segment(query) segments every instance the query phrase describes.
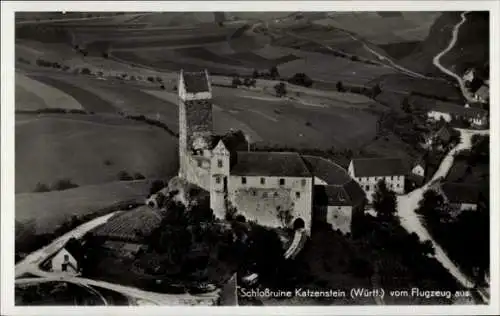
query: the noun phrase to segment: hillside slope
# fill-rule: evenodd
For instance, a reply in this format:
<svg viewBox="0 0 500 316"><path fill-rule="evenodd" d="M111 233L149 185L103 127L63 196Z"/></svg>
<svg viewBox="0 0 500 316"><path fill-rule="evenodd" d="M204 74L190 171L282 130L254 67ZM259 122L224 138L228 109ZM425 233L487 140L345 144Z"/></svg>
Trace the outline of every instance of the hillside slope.
<svg viewBox="0 0 500 316"><path fill-rule="evenodd" d="M456 45L442 59L442 64L452 70L461 73L468 67L483 67L488 63L489 41L489 12L472 12L467 14L467 21L461 26ZM432 75L442 74L432 63L433 57L441 51L449 44L453 27L461 20L460 12L444 12L436 20L432 26L426 39L408 56L401 60L401 64L415 71Z"/></svg>

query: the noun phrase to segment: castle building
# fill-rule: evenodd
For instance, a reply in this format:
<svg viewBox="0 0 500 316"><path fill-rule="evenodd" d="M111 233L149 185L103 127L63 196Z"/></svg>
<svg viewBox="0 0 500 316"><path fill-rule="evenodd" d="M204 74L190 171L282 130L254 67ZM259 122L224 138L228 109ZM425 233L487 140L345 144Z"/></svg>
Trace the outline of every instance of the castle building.
<svg viewBox="0 0 500 316"><path fill-rule="evenodd" d="M293 152L250 152L238 148L238 143L231 139L214 135L212 131L212 90L208 72L187 72L181 71L178 86L179 108L179 155L180 161L179 176L196 185L210 192L210 205L216 217L224 218L228 209L235 209L248 220L253 220L264 226L304 228L310 234L315 205L313 196L316 182L320 185L330 184L314 173L314 158L309 159ZM333 187L327 189L335 197L322 199L320 208L333 214L325 214L324 219L335 227L335 218L341 217L341 231L350 232L352 205L355 201L357 207L364 198L352 199L348 193L353 191L363 192L353 180L359 191L350 184L347 193L341 185L338 195ZM330 167L330 177L337 172L344 174L342 184L352 180L344 169L336 165Z"/></svg>

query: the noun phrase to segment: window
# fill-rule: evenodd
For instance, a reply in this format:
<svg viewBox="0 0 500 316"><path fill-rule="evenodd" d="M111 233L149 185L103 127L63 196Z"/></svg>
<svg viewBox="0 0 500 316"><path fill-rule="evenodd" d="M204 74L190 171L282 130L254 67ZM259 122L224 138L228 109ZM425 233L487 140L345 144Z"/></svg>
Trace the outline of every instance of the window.
<svg viewBox="0 0 500 316"><path fill-rule="evenodd" d="M296 192L296 198L300 198L300 192Z"/></svg>
<svg viewBox="0 0 500 316"><path fill-rule="evenodd" d="M218 168L222 168L223 166L223 161L220 159L218 159L217 164Z"/></svg>
<svg viewBox="0 0 500 316"><path fill-rule="evenodd" d="M199 160L197 162L198 167L202 167L202 162L203 161Z"/></svg>
<svg viewBox="0 0 500 316"><path fill-rule="evenodd" d="M69 264L65 263L62 263L61 265L61 269L63 272L67 271L67 265Z"/></svg>
<svg viewBox="0 0 500 316"><path fill-rule="evenodd" d="M64 257L64 262L68 262L69 260L69 255L65 254Z"/></svg>
<svg viewBox="0 0 500 316"><path fill-rule="evenodd" d="M221 180L219 176L216 176L215 179L217 184L220 184Z"/></svg>
<svg viewBox="0 0 500 316"><path fill-rule="evenodd" d="M284 185L285 183L285 179L281 178L280 180L279 178L279 185Z"/></svg>
<svg viewBox="0 0 500 316"><path fill-rule="evenodd" d="M256 191L254 190L252 190L252 195L255 196L256 196Z"/></svg>
<svg viewBox="0 0 500 316"><path fill-rule="evenodd" d="M279 196L278 192L274 192L274 197L278 197Z"/></svg>
<svg viewBox="0 0 500 316"><path fill-rule="evenodd" d="M301 185L304 186L306 185L306 179L302 179L301 181Z"/></svg>
<svg viewBox="0 0 500 316"><path fill-rule="evenodd" d="M244 184L248 183L247 182L247 181L246 177L242 177L241 179L241 183Z"/></svg>
<svg viewBox="0 0 500 316"><path fill-rule="evenodd" d="M263 186L265 183L265 178L260 178L260 182Z"/></svg>
<svg viewBox="0 0 500 316"><path fill-rule="evenodd" d="M365 191L369 191L370 189L369 190L369 185L366 185L365 187Z"/></svg>
<svg viewBox="0 0 500 316"><path fill-rule="evenodd" d="M267 192L263 192L262 196L263 198L267 198L268 194L267 196Z"/></svg>

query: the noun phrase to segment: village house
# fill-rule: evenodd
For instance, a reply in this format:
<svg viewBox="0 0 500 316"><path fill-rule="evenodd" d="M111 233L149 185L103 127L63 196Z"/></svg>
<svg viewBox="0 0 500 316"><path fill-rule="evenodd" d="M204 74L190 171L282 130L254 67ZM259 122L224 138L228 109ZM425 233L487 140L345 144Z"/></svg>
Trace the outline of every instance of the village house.
<svg viewBox="0 0 500 316"><path fill-rule="evenodd" d="M236 209L237 213L264 226L304 228L309 235L313 216L315 177L311 166L307 164L307 159L295 152L250 152L246 145L242 147L237 141L214 135L212 129L212 89L208 72L181 72L178 85L179 103L179 156L180 160L179 177L209 192L210 196L210 206L217 218L224 218L228 209ZM341 206L336 201L334 207L342 207L342 216L337 215L339 225L347 233L353 206L357 208L358 198L352 199L349 192L345 192L346 196ZM333 169L341 168L335 165L329 165ZM319 178L321 183L328 183Z"/></svg>
<svg viewBox="0 0 500 316"><path fill-rule="evenodd" d="M408 101L412 107L425 110L427 114L428 119L432 121L438 122L442 120L449 122L453 120L464 120L477 127L485 127L488 123L488 112L480 107L461 105L451 102L437 100L425 97L417 96L411 96Z"/></svg>
<svg viewBox="0 0 500 316"><path fill-rule="evenodd" d="M446 126L442 126L438 131L429 133L425 137L425 143L426 147L429 147L434 146L439 149L441 149L449 143L452 137L452 133L450 129Z"/></svg>
<svg viewBox="0 0 500 316"><path fill-rule="evenodd" d="M413 167L411 171L412 174L422 177L425 177L426 164L423 158L421 157L422 158L417 159L413 165Z"/></svg>
<svg viewBox="0 0 500 316"><path fill-rule="evenodd" d="M474 97L478 102L485 103L489 102L489 86L485 84L478 89L474 93Z"/></svg>
<svg viewBox="0 0 500 316"><path fill-rule="evenodd" d="M74 239L70 239L63 247L49 258L43 265L47 269L52 272L64 273L70 275L78 275L80 271L80 265L83 259L83 251L82 247L78 241Z"/></svg>
<svg viewBox="0 0 500 316"><path fill-rule="evenodd" d="M468 184L461 183L457 183L445 182L434 187L434 190L440 194L443 198L444 202L448 207L449 214L454 217L461 213L462 211L469 210L476 211L479 197L479 191L477 186Z"/></svg>
<svg viewBox="0 0 500 316"><path fill-rule="evenodd" d="M387 188L399 194L404 194L405 177L408 173L403 160L398 158L364 158L362 159L353 159L350 163L348 170L350 176L354 178L365 192L368 200L370 203L372 200L372 196L376 189L377 183L381 180L385 180Z"/></svg>

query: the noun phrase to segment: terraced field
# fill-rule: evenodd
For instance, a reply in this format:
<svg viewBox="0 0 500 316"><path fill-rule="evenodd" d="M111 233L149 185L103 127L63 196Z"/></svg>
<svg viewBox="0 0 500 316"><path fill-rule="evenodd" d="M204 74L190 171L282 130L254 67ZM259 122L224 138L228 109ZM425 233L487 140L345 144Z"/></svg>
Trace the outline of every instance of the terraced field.
<svg viewBox="0 0 500 316"><path fill-rule="evenodd" d="M135 241L139 239L143 236L147 236L152 233L154 229L156 229L161 222L162 218L158 212L159 211L154 210L147 206L142 206L130 211L117 214L112 217L104 224L93 229L91 233L98 236L104 236L111 239L115 239L127 241Z"/></svg>

